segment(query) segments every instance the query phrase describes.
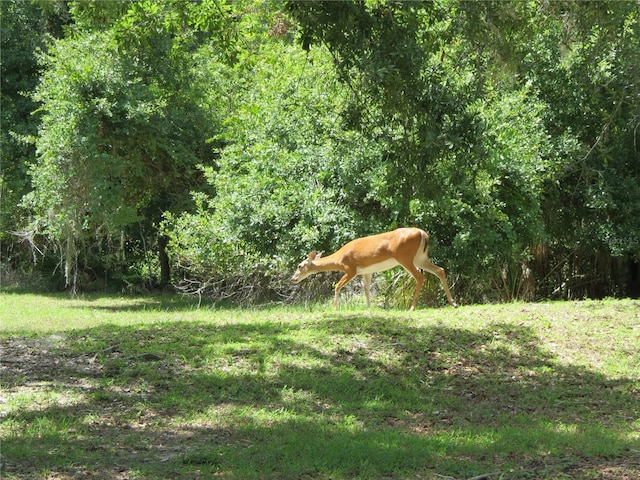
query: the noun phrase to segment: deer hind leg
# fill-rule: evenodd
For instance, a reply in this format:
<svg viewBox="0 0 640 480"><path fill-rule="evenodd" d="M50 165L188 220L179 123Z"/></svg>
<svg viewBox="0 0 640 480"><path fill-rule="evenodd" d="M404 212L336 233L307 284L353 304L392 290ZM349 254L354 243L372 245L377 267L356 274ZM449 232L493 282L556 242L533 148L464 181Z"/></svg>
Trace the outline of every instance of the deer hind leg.
<svg viewBox="0 0 640 480"><path fill-rule="evenodd" d="M424 276L415 266L412 262L407 263L400 263L413 277L416 281L416 290L411 304L410 311L415 310L417 303L424 281Z"/></svg>
<svg viewBox="0 0 640 480"><path fill-rule="evenodd" d="M425 259L420 266L422 268L428 272L436 276L440 279L446 295L449 302L453 307L457 307L457 305L453 298L448 285L446 278L446 273L444 269L430 262L429 260Z"/></svg>
<svg viewBox="0 0 640 480"><path fill-rule="evenodd" d="M350 272L346 272L336 285L335 289L335 293L333 305L334 309L337 309L339 301L339 297L340 291L344 285L345 285L351 280L355 277L355 273Z"/></svg>
<svg viewBox="0 0 640 480"><path fill-rule="evenodd" d="M372 278L371 274L364 274L362 275L363 279L364 290L366 301L367 306L369 309L370 305L370 296L371 278Z"/></svg>

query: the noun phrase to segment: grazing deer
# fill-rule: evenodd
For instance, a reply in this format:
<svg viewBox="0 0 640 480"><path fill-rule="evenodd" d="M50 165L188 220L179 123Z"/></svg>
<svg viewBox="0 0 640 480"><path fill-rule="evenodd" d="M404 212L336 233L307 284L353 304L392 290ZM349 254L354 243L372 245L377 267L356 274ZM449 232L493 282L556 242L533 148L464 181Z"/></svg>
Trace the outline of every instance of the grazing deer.
<svg viewBox="0 0 640 480"><path fill-rule="evenodd" d="M335 287L334 309L338 307L340 289L357 275L363 276L367 306L370 306L370 295L371 275L401 265L414 277L417 285L410 310L415 309L425 276L417 269L421 268L439 277L448 300L453 307L457 306L452 296L447 283L444 269L431 263L428 258L429 235L424 231L417 228L401 228L393 231L371 236L356 239L348 243L331 255L324 257L314 251L309 254L307 258L299 264L291 279L292 283L298 283L312 274L327 271L341 271L345 273Z"/></svg>

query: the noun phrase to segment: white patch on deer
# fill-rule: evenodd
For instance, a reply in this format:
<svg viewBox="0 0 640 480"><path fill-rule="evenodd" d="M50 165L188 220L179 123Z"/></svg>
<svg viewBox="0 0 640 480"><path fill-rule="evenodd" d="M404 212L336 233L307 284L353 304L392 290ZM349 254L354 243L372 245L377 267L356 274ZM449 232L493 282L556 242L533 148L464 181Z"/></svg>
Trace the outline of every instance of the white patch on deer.
<svg viewBox="0 0 640 480"><path fill-rule="evenodd" d="M356 274L359 275L368 274L385 271L395 267L400 264L395 258L389 258L387 260L364 267L358 267L356 270Z"/></svg>

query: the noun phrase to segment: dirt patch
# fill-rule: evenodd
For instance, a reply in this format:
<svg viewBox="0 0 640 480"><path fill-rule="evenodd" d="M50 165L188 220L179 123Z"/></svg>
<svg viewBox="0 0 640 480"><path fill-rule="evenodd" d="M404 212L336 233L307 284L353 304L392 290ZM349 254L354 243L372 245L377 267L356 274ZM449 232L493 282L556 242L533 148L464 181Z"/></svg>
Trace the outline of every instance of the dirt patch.
<svg viewBox="0 0 640 480"><path fill-rule="evenodd" d="M58 382L64 380L73 379L72 375L76 372L84 377L91 377L99 374L103 370L93 355L67 356L62 355L56 350L65 342L65 337L58 335L52 335L45 338L34 339L24 338L8 338L0 341L0 374L4 389L36 382Z"/></svg>
<svg viewBox="0 0 640 480"><path fill-rule="evenodd" d="M590 479L607 480L636 480L640 479L640 462L630 458L628 459L619 459L615 461L607 462L600 462L586 461L564 471L570 478L582 479L586 480Z"/></svg>

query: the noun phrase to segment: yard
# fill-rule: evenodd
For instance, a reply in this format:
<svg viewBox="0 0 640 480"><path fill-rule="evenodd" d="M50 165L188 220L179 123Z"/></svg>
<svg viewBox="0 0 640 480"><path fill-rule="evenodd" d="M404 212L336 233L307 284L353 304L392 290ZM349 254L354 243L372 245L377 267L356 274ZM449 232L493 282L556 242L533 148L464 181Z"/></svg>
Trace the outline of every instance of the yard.
<svg viewBox="0 0 640 480"><path fill-rule="evenodd" d="M324 305L254 309L211 308L177 296L140 297L88 296L73 300L63 296L4 293L0 295L0 331L2 387L0 397L1 474L4 479L157 479L161 478L294 479L634 479L640 478L640 301L626 300L476 305L409 312L349 305L336 312Z"/></svg>

